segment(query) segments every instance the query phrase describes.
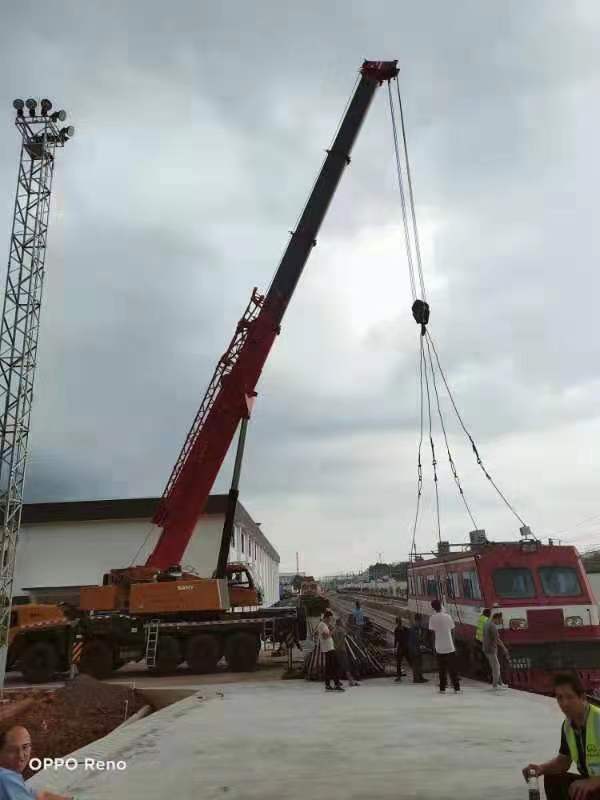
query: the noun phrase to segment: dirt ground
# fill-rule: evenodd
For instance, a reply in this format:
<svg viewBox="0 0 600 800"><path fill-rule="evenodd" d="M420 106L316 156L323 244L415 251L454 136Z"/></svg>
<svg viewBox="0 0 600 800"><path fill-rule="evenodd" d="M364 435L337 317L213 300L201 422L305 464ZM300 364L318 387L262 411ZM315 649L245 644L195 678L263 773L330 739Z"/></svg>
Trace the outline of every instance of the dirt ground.
<svg viewBox="0 0 600 800"><path fill-rule="evenodd" d="M143 706L145 702L136 691L128 687L103 683L81 674L62 688L55 690L36 689L5 693L4 711L10 704L32 697L35 702L11 718L0 720L0 730L4 731L15 724L22 725L28 729L32 737L34 756L41 758L64 756L106 735Z"/></svg>

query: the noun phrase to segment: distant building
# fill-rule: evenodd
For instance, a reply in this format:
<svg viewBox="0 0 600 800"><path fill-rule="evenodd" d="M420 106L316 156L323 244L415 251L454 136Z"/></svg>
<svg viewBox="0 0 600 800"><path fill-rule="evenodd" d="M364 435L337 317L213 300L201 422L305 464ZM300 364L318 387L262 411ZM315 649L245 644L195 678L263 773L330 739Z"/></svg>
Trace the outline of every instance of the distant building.
<svg viewBox="0 0 600 800"><path fill-rule="evenodd" d="M384 578L392 578L399 581L406 581L407 579L408 562L382 563L378 562L368 568L368 580L378 580Z"/></svg>
<svg viewBox="0 0 600 800"><path fill-rule="evenodd" d="M125 499L29 504L24 505L16 560L14 590L15 595L28 595L39 602L65 601L78 603L80 586L101 584L103 574L111 569L144 563L158 539L159 530L152 526L151 520L159 502L158 498ZM268 606L279 600L279 555L242 504L238 502L235 519L235 525L229 560L245 562L251 565L264 590L264 605ZM201 577L211 577L216 566L227 503L227 495L211 495L184 554L181 566L194 569Z"/></svg>
<svg viewBox="0 0 600 800"><path fill-rule="evenodd" d="M279 580L280 586L288 588L292 586L295 576L299 575L301 578L305 576L305 572L300 572L298 573L294 572L289 573L279 573Z"/></svg>
<svg viewBox="0 0 600 800"><path fill-rule="evenodd" d="M280 573L279 578L280 597L287 597L295 591L299 590L299 586L294 587L294 582L297 577L301 582L306 574L302 572L297 573L293 572L294 573Z"/></svg>
<svg viewBox="0 0 600 800"><path fill-rule="evenodd" d="M404 561L402 562L398 562L391 564L391 570L390 577L398 581L408 581L408 566L409 562Z"/></svg>
<svg viewBox="0 0 600 800"><path fill-rule="evenodd" d="M388 564L379 562L375 564L368 567L368 580L377 580L383 578L389 578L391 574L391 566Z"/></svg>

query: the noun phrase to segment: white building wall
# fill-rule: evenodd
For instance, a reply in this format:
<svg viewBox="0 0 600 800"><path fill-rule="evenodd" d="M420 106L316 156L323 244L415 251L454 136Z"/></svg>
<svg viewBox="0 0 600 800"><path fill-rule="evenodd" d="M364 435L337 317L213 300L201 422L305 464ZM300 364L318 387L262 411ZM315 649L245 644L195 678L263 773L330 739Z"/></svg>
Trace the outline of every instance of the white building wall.
<svg viewBox="0 0 600 800"><path fill-rule="evenodd" d="M14 591L16 595L22 593L25 587L68 586L100 583L104 573L114 568L144 563L157 541L159 532L148 520L112 520L106 521L45 523L21 527L16 559ZM181 566L191 568L203 577L210 577L216 566L224 518L218 515L201 517L183 558ZM254 540L236 524L235 529L235 546L232 546L229 560L245 562L254 567L264 591L264 606L271 605L279 599L278 574L279 564L261 548L257 548L257 558L254 557ZM241 534L244 533L244 553L241 548Z"/></svg>

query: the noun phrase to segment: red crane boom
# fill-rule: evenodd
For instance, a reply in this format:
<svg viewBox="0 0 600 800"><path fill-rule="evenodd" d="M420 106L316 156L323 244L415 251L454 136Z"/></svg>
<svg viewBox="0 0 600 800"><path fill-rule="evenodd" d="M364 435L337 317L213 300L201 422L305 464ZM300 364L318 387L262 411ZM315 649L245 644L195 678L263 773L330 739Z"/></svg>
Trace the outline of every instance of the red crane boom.
<svg viewBox="0 0 600 800"><path fill-rule="evenodd" d="M240 422L247 412L246 397L253 394L286 310L311 251L332 198L345 168L350 162L350 153L378 86L397 77L397 61L380 62L364 61L361 70L361 77L296 229L293 233L268 293L264 297L255 290L226 352L219 361L212 379L168 482L153 521L163 529L158 541L146 564L161 569L180 563Z"/></svg>

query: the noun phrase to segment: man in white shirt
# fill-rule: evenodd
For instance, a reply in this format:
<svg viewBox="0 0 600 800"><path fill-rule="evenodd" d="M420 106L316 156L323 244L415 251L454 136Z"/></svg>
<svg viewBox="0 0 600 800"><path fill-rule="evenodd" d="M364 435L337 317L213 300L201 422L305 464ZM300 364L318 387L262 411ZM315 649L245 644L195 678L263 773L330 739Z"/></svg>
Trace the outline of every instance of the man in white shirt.
<svg viewBox="0 0 600 800"><path fill-rule="evenodd" d="M460 685L457 660L452 634L454 623L450 615L442 609L440 601L436 599L430 602L434 612L429 618L429 629L435 633L435 649L438 663L439 681L439 689L441 693L445 692L447 685L447 676L449 671L455 692L460 692Z"/></svg>
<svg viewBox="0 0 600 800"><path fill-rule="evenodd" d="M325 689L328 691L344 691L339 678L334 640L332 635L333 621L333 612L328 608L323 615L322 619L317 627L317 634L320 646L320 651L325 655ZM334 686L330 685L333 680Z"/></svg>

